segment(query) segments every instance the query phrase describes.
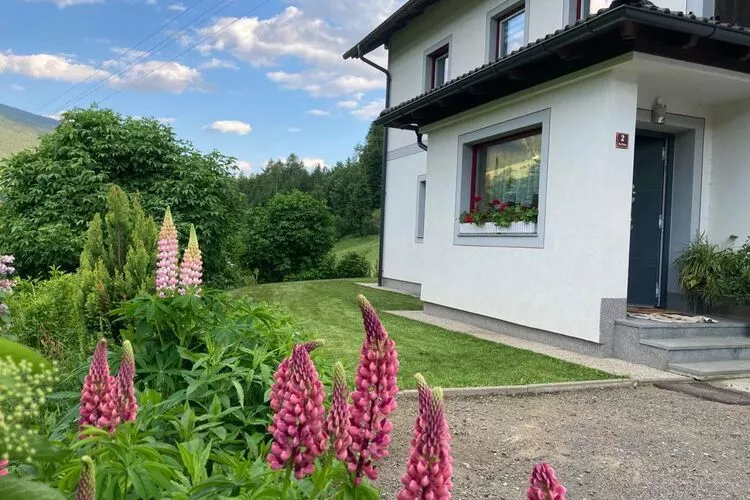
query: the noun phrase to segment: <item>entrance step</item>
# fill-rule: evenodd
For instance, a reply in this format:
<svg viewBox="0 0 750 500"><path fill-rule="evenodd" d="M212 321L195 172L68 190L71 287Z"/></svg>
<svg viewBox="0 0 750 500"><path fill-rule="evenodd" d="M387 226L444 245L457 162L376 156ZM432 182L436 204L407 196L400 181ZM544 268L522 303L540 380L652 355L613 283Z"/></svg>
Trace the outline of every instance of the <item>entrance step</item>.
<svg viewBox="0 0 750 500"><path fill-rule="evenodd" d="M644 338L640 340L641 344L671 351L699 349L739 349L750 348L750 337L731 336L729 337L696 337L674 338Z"/></svg>
<svg viewBox="0 0 750 500"><path fill-rule="evenodd" d="M738 360L712 361L675 363L670 363L669 368L672 371L692 376L703 380L704 379L741 376L750 374L750 359L742 359Z"/></svg>
<svg viewBox="0 0 750 500"><path fill-rule="evenodd" d="M716 323L666 323L634 318L616 320L616 329L638 332L639 338L659 339L697 337L710 337L714 336L725 337L737 337L750 336L750 324L745 322L721 319Z"/></svg>

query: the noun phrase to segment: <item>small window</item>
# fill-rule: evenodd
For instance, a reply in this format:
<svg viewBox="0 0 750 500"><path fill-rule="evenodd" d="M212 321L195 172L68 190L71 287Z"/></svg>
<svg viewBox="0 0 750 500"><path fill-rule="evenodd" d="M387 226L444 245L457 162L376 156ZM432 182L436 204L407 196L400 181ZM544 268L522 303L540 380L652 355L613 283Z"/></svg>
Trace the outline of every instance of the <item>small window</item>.
<svg viewBox="0 0 750 500"><path fill-rule="evenodd" d="M602 9L606 9L610 7L611 0L572 0L575 2L576 8L577 19L582 19L588 16L597 12Z"/></svg>
<svg viewBox="0 0 750 500"><path fill-rule="evenodd" d="M449 44L445 44L435 51L428 55L428 72L427 91L438 87L449 81Z"/></svg>
<svg viewBox="0 0 750 500"><path fill-rule="evenodd" d="M424 176L420 176L418 182L417 205L416 237L418 241L424 239L425 216L426 196L426 179Z"/></svg>
<svg viewBox="0 0 750 500"><path fill-rule="evenodd" d="M512 52L523 47L525 39L525 13L524 4L521 5L500 15L493 19L494 24L495 58L496 60L506 56Z"/></svg>

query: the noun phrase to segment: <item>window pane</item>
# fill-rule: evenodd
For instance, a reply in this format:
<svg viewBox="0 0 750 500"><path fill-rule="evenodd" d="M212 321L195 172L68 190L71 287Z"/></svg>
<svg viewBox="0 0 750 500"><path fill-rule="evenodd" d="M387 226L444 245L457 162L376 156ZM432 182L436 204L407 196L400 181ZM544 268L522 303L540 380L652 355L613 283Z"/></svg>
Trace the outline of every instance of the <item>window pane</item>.
<svg viewBox="0 0 750 500"><path fill-rule="evenodd" d="M448 77L447 73L448 69L448 54L435 60L435 80L434 85L435 87L439 86L443 84L447 81Z"/></svg>
<svg viewBox="0 0 750 500"><path fill-rule="evenodd" d="M597 13L601 9L605 9L610 7L611 0L583 0L584 7L584 11L585 15L593 14Z"/></svg>
<svg viewBox="0 0 750 500"><path fill-rule="evenodd" d="M526 206L538 207L540 166L541 162L541 132L528 136L488 146L481 151L479 157L480 177L479 181L483 183L482 200L486 205L498 199L501 203L516 204Z"/></svg>
<svg viewBox="0 0 750 500"><path fill-rule="evenodd" d="M521 11L501 21L500 22L500 56L504 56L524 46L525 11Z"/></svg>

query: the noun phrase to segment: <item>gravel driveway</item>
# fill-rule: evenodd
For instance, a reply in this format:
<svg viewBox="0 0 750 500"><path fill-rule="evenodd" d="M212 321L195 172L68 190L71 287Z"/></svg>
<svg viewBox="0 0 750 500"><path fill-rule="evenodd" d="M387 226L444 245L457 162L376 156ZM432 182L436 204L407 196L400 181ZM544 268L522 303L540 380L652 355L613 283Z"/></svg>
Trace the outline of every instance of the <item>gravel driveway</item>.
<svg viewBox="0 0 750 500"><path fill-rule="evenodd" d="M749 499L750 493L750 407L724 405L652 387L616 389L541 395L466 397L451 397L446 400L446 413L453 436L454 475L453 499L525 499L528 476L534 462L544 460L550 462L569 491L568 500L659 499ZM394 419L394 437L390 456L383 465L378 483L387 498L394 498L408 451L417 399L401 398Z"/></svg>

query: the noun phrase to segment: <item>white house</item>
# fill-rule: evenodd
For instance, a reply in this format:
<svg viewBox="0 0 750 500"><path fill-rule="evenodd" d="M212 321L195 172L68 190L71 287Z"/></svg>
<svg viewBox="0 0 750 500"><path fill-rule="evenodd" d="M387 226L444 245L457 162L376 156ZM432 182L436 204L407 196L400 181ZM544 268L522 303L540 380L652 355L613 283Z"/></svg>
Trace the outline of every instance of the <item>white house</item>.
<svg viewBox="0 0 750 500"><path fill-rule="evenodd" d="M376 122L387 127L380 284L419 294L428 313L450 317L587 352L633 359L659 366L706 360L705 354L750 370L750 340L744 327L733 332L679 332L626 321L627 305L679 308L682 300L674 260L700 232L717 242L750 237L750 30L733 23L750 26L750 2L732 0L579 0L410 0L344 55L377 66L367 55L383 45L388 51L386 108ZM714 345L686 346L684 337L704 339L710 335Z"/></svg>

